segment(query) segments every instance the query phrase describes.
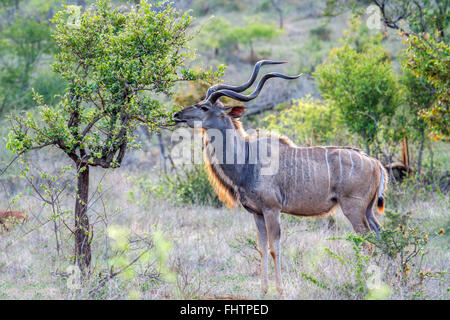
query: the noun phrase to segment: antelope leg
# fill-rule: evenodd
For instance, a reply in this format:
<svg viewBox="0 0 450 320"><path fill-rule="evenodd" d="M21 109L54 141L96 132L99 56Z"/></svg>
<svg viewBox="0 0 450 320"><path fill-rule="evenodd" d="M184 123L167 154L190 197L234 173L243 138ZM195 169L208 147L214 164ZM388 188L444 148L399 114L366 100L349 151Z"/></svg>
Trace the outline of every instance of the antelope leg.
<svg viewBox="0 0 450 320"><path fill-rule="evenodd" d="M260 254L261 258L260 269L261 285L261 289L264 295L267 291L268 285L268 275L267 271L268 265L268 242L266 228L265 220L263 215L253 214L256 223L258 234L258 250Z"/></svg>
<svg viewBox="0 0 450 320"><path fill-rule="evenodd" d="M280 225L280 211L274 211L264 211L264 217L266 224L270 250L274 262L275 270L275 278L277 291L281 294L282 293L281 276L281 266L280 243L281 232Z"/></svg>
<svg viewBox="0 0 450 320"><path fill-rule="evenodd" d="M366 218L366 212L367 204L369 201L365 202L365 201L353 198L344 198L340 200L340 205L343 212L352 225L356 233L362 234L366 233L369 229L369 223Z"/></svg>

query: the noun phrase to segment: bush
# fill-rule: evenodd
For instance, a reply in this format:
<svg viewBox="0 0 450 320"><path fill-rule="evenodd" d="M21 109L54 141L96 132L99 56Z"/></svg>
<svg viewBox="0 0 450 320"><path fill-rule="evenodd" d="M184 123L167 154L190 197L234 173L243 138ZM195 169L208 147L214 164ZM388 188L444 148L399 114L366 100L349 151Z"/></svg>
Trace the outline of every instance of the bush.
<svg viewBox="0 0 450 320"><path fill-rule="evenodd" d="M322 25L320 26L310 30L310 33L312 37L317 37L319 40L324 41L329 41L330 39L330 33L331 33L330 29L325 26L327 25Z"/></svg>
<svg viewBox="0 0 450 320"><path fill-rule="evenodd" d="M191 168L183 168L178 172L162 175L157 182L149 178L130 178L139 190L150 195L154 198L168 200L176 205L185 204L221 207L222 203L219 199L208 180L207 175L202 165L195 165ZM134 191L128 193L129 201L133 202L136 201Z"/></svg>
<svg viewBox="0 0 450 320"><path fill-rule="evenodd" d="M263 119L266 130L273 130L277 131L281 134L289 136L296 143L300 145L327 144L327 143L342 144L347 133L341 124L340 116L340 112L329 104L323 101L308 96L294 102L293 105L285 106L281 105L276 108L283 112L272 113Z"/></svg>
<svg viewBox="0 0 450 320"><path fill-rule="evenodd" d="M379 238L372 233L365 238L367 242L372 244L375 248L372 258L380 257L384 262L383 277L399 292L407 299L420 297L424 294L425 282L430 280L442 281L445 286L447 270L424 270L423 261L429 250L429 241L433 238L440 237L445 234L445 228L440 228L432 227L434 234L429 236L425 230L425 223L413 220L411 212L403 213L392 212L386 209L386 218Z"/></svg>
<svg viewBox="0 0 450 320"><path fill-rule="evenodd" d="M239 50L239 45L246 46L250 51L250 57L254 57L255 53L254 44L258 41L265 40L267 41L280 35L284 31L278 30L275 25L264 23L260 23L256 21L249 21L245 26L237 26L233 25L228 21L220 17L213 20L204 27L196 41L196 46L208 49L214 49L216 56L219 52L219 49L229 53Z"/></svg>
<svg viewBox="0 0 450 320"><path fill-rule="evenodd" d="M190 204L205 205L217 207L221 207L222 203L219 199L208 180L208 177L202 165L195 165L192 169L188 169L181 174L175 176L175 179L170 179L169 176L165 176L174 191L178 202Z"/></svg>
<svg viewBox="0 0 450 320"><path fill-rule="evenodd" d="M396 275L400 276L403 284L407 283L408 277L412 267L417 265L420 269L420 260L416 259L421 257L426 254L425 248L428 242L428 235L417 225L411 224L411 211L404 214L397 213L386 210L386 215L388 222L384 224L384 229L380 231L380 239L371 233L366 240L374 245L378 252L386 255L396 262L394 271Z"/></svg>
<svg viewBox="0 0 450 320"><path fill-rule="evenodd" d="M343 119L350 132L358 134L365 146L367 154L379 144L377 139L378 135L390 127L393 115L400 102L397 83L392 71L392 63L389 52L384 49L380 42L380 34L368 38L365 34L367 30L361 26L361 20L352 20L351 27L346 33L343 47L335 48L330 51L328 59L318 67L314 75L318 82L318 88L323 96L341 111ZM358 45L354 44L356 38Z"/></svg>

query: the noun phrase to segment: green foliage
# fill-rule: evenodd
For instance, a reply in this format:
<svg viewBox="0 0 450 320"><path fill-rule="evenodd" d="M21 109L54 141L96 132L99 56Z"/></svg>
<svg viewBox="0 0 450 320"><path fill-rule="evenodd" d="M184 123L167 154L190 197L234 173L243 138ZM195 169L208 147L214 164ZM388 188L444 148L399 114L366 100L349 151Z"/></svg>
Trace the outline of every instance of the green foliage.
<svg viewBox="0 0 450 320"><path fill-rule="evenodd" d="M346 135L345 129L342 128L340 111L329 103L308 96L294 102L293 106L287 106L281 105L276 108L278 112L269 114L263 121L264 127L268 130L273 130L277 131L281 134L289 136L296 143L300 145L305 145L328 144L339 143L338 139Z"/></svg>
<svg viewBox="0 0 450 320"><path fill-rule="evenodd" d="M59 4L61 1L37 1L30 4L22 5L18 3L22 7L16 7L16 3L5 3L0 9L0 114L10 111L31 107L33 103L32 98L32 87L42 87L49 79L51 84L42 93L46 102L53 101L53 95L63 93L65 85L61 78L48 72L41 74L37 67L42 58L55 52L55 43L51 36L52 27L48 18L51 13L51 6Z"/></svg>
<svg viewBox="0 0 450 320"><path fill-rule="evenodd" d="M420 226L414 225L411 221L411 211L405 214L395 213L388 210L385 212L388 220L383 226L379 238L372 234L368 236L367 240L371 243L383 254L387 254L391 259L398 260L398 269L394 271L399 273L405 282L411 270L411 267L417 263L416 258L422 258L424 254L426 254L425 248L428 242L428 235L420 229Z"/></svg>
<svg viewBox="0 0 450 320"><path fill-rule="evenodd" d="M143 239L139 236L133 239L133 235L130 229L119 225L110 225L107 231L108 236L111 240L111 245L112 253L108 263L109 268L107 276L103 281L116 276L120 277L122 281L127 282L135 281L139 274L140 269L145 269L147 273L151 266L156 265L155 273L162 279L170 283L174 282L176 278L176 274L169 270L169 259L173 245L171 241L166 239L163 233L154 226L151 235L150 239ZM130 290L128 293L128 298L139 298L140 294L139 290ZM140 244L143 243L145 247L137 247L136 243Z"/></svg>
<svg viewBox="0 0 450 320"><path fill-rule="evenodd" d="M187 47L187 43L190 38L187 31L192 19L169 6L157 11L144 1L140 5L139 9L126 12L112 8L108 1L98 0L92 9L81 14L78 24L66 23L72 12L70 7L55 14L53 21L55 25L55 39L59 50L52 68L69 83L68 91L59 103L53 106L46 105L40 95L34 95L41 115L38 119L29 113L15 117L12 121L12 129L7 147L13 152L20 153L35 147L54 145L63 151L80 166L92 165L106 168L119 166L125 151L134 141L133 131L138 123L146 123L152 130L171 121L171 111L165 111L160 102L146 93L169 93L176 80L191 80L205 75L181 69L186 60L192 58L192 53Z"/></svg>
<svg viewBox="0 0 450 320"><path fill-rule="evenodd" d="M388 130L386 139L393 138L392 141L398 141L405 136L411 141L417 141L421 143L425 142L425 133L427 130L427 125L424 120L420 115L422 111L430 109L436 99L434 90L432 85L422 78L418 78L406 69L405 69L402 77L400 77L399 82L400 92L403 99L403 103L397 110L390 130Z"/></svg>
<svg viewBox="0 0 450 320"><path fill-rule="evenodd" d="M19 156L32 149L38 149L48 146L56 147L75 163L78 177L75 201L75 242L76 250L75 260L84 273L89 268L91 259L90 238L92 234L87 214L87 206L89 199L89 166L98 166L104 168L115 168L120 166L128 147L135 147L135 130L138 124L147 124L150 130L158 129L163 125L170 124L172 111L165 109L158 99L158 94L172 95L172 88L177 81L192 80L205 76L206 72L197 72L182 69L186 61L194 57L187 44L191 38L187 31L192 19L187 13L183 14L169 5L156 8L142 0L138 9L125 10L114 8L108 0L98 0L92 7L73 20L74 8L70 6L54 15L53 22L55 26L54 36L58 49L52 69L68 82L68 88L60 102L54 105L47 105L40 94L33 95L39 110L39 117L30 112L20 115L16 114L11 119L11 130L8 137L7 148Z"/></svg>
<svg viewBox="0 0 450 320"><path fill-rule="evenodd" d="M350 233L344 238L329 238L328 240L340 241L343 245L351 245L352 250L350 255L342 253L338 250L333 250L327 247L323 248L327 256L333 260L326 263L333 265L333 268L343 268L346 276L346 281L340 281L335 278L329 278L325 276L323 271L319 269L313 274L302 272L302 278L321 289L339 293L348 298L373 299L385 299L390 296L391 290L380 278L381 272L380 268L375 265L367 253L367 243L365 237Z"/></svg>
<svg viewBox="0 0 450 320"><path fill-rule="evenodd" d="M184 204L221 207L222 203L219 199L208 180L207 175L202 165L196 165L191 168L185 168L171 174L162 175L160 179L156 181L148 178L134 178L133 180L137 188L146 194L159 199L168 200L177 205ZM128 195L131 201L135 200L134 192Z"/></svg>
<svg viewBox="0 0 450 320"><path fill-rule="evenodd" d="M320 288L327 290L329 290L329 289L326 283L319 280L308 274L304 272L301 273L303 279L304 279L319 287Z"/></svg>
<svg viewBox="0 0 450 320"><path fill-rule="evenodd" d="M183 203L201 205L207 205L217 207L223 206L209 182L203 166L197 165L190 170L186 170L180 175L176 176L175 180L170 180L177 198L179 202Z"/></svg>
<svg viewBox="0 0 450 320"><path fill-rule="evenodd" d="M235 27L230 30L229 36L232 42L246 44L251 45L252 42L256 40L267 40L279 35L283 32L279 30L274 26L270 24L257 22L253 21L244 26L240 27Z"/></svg>
<svg viewBox="0 0 450 320"><path fill-rule="evenodd" d="M425 0L421 1L409 0L385 0L383 3L385 8L384 11L384 19L391 24L387 26L391 27L398 28L398 22L405 22L403 25L407 24L412 33L418 34L421 33L429 33L434 35L440 40L446 40L447 42L448 36L447 29L450 21L448 18L448 0Z"/></svg>
<svg viewBox="0 0 450 320"><path fill-rule="evenodd" d="M252 21L243 26L233 26L227 21L222 18L216 18L203 28L201 35L199 37L199 46L215 49L223 49L228 50L233 49L237 49L240 44L248 46L251 51L252 56L254 53L253 45L256 40L268 40L280 35L283 31L278 29L275 25L271 24Z"/></svg>
<svg viewBox="0 0 450 320"><path fill-rule="evenodd" d="M370 143L376 142L376 137L382 122L389 126L390 119L399 103L396 81L392 73L392 68L389 54L379 45L379 38L365 38L354 45L354 37L352 33L359 29L360 22L354 19L351 30L347 34L342 47L331 50L328 60L317 69L315 75L318 80L318 86L323 95L333 103L342 112L343 118L350 131L361 136L368 152Z"/></svg>
<svg viewBox="0 0 450 320"><path fill-rule="evenodd" d="M315 28L310 30L310 33L312 37L317 37L319 40L324 41L328 41L330 40L330 36L331 30L327 27L326 23Z"/></svg>
<svg viewBox="0 0 450 320"><path fill-rule="evenodd" d="M184 84L180 86L174 98L174 102L178 105L186 107L197 103L203 99L209 87L219 82L220 82L220 78L224 75L226 69L226 65L219 65L214 72L212 68L208 70L206 76L200 78L195 81L191 81Z"/></svg>
<svg viewBox="0 0 450 320"><path fill-rule="evenodd" d="M388 0L390 1L374 2L381 8L382 20L386 26L398 30L401 36L406 38L407 49L406 54L407 58L403 64L403 68L409 70L413 75L434 86L436 98L435 104L430 108L421 110L422 115L436 139L448 140L450 119L448 106L450 102L449 95L449 72L450 66L448 40L448 27L450 20L448 16L448 1L444 0L435 1L431 0L418 1L410 0Z"/></svg>
<svg viewBox="0 0 450 320"><path fill-rule="evenodd" d="M431 100L436 100L434 104L429 108L422 108L421 115L437 138L441 138L447 140L450 134L450 114L449 110L450 98L450 92L448 84L450 80L450 47L443 41L439 42L426 35L422 37L412 35L406 41L408 46L406 50L406 58L403 64L403 68L422 81L432 85L434 95Z"/></svg>
<svg viewBox="0 0 450 320"><path fill-rule="evenodd" d="M332 251L328 248L325 249L329 256L339 261L340 265L349 266L354 275L354 282L344 284L344 286L337 288L347 294L354 293L363 297L367 294L368 290L366 282L367 278L367 267L369 259L369 256L363 253L363 245L365 241L363 237L351 233L344 239L352 245L354 255L354 259L348 259ZM340 240L342 239L333 238L330 240Z"/></svg>
<svg viewBox="0 0 450 320"><path fill-rule="evenodd" d="M405 214L393 212L386 210L387 221L383 224L383 228L380 233L380 239L373 234L369 234L365 239L375 247L374 256L378 255L387 257L390 262L384 272L384 277L391 277L391 281L392 285L403 288L407 298L420 297L423 293L423 288L424 282L431 279L446 282L445 278L446 270L423 270L422 263L428 252L429 241L433 238L445 236L445 229L436 227L436 225L431 226L432 234L424 231L424 223L413 219L411 212Z"/></svg>
<svg viewBox="0 0 450 320"><path fill-rule="evenodd" d="M322 31L312 33L310 37L303 43L301 47L295 50L300 57L300 67L299 71L303 73L310 73L314 72L317 66L323 63L328 55L331 48L331 42L321 40L321 37L326 36L324 35L320 36L316 33L322 33Z"/></svg>
<svg viewBox="0 0 450 320"><path fill-rule="evenodd" d="M231 42L228 36L229 31L231 28L231 24L224 19L220 17L216 17L208 22L201 30L199 37L195 41L198 47L202 47L208 49L225 48L231 44Z"/></svg>

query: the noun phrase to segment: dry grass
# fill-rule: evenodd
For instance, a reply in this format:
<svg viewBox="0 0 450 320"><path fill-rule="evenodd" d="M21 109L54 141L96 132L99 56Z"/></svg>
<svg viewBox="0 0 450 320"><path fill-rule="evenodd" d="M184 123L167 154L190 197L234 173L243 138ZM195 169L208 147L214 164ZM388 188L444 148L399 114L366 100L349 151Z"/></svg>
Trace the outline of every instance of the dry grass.
<svg viewBox="0 0 450 320"><path fill-rule="evenodd" d="M105 186L100 198L90 209L91 222L96 222L93 244L93 275L80 290L67 289L66 270L69 265L73 239L62 225L60 255L57 254L53 223L50 218L51 210L31 195L22 196L19 207L30 215L30 222L0 237L0 298L7 299L119 299L126 298L161 299L185 298L198 299L224 298L231 299L279 298L272 286L265 298L259 294L259 256L255 248L256 232L252 216L245 211L199 207L187 207L175 206L163 200L148 199L148 195L135 188L128 177L138 174L126 168L121 168L106 175L103 181ZM283 215L282 222L282 266L285 291L284 299L364 299L353 287L355 281L354 269L327 254L327 248L348 261L356 261L350 242L343 240L331 240L332 237L343 237L351 231L351 226L339 210L336 215L336 229L330 230L326 219L304 219ZM169 269L176 274L176 282L165 281L159 272L158 262L151 260L134 264L135 275L130 277L117 276L100 286L98 273L106 271L112 255L111 240L105 233L105 225L122 225L131 230L132 240L151 235L155 227L174 243L168 260ZM448 211L448 197L430 193L415 201L404 201L400 209L414 212L415 219L419 219L430 231L449 226ZM444 280L427 280L418 288L411 289L395 286L395 275L385 273L382 280L392 288L389 298L394 299L413 298L415 291L423 291L419 298L436 299L448 299L448 275L444 274ZM448 271L450 256L448 235L430 239L421 269L435 271ZM370 257L369 262L384 270L389 262L387 257ZM133 247L127 254L134 257L143 250L142 246ZM73 198L67 196L63 204L63 209L71 209ZM92 182L99 181L103 173L95 172ZM270 266L271 284L273 286L273 270ZM409 200L410 194L404 194L405 199ZM91 185L92 193L95 186Z"/></svg>

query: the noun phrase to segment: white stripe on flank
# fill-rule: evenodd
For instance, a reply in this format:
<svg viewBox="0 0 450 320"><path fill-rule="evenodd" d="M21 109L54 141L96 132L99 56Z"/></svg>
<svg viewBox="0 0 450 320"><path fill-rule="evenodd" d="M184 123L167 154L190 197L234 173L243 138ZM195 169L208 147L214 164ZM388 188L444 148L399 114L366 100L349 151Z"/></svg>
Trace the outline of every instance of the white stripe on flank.
<svg viewBox="0 0 450 320"><path fill-rule="evenodd" d="M328 150L327 148L323 148L325 149L325 154L327 167L328 175L328 192L330 191L330 187L331 183L330 182L330 168L328 160Z"/></svg>
<svg viewBox="0 0 450 320"><path fill-rule="evenodd" d="M340 173L339 179L339 183L341 182L342 178L343 171L341 158L341 151L340 149L338 153L339 157Z"/></svg>
<svg viewBox="0 0 450 320"><path fill-rule="evenodd" d="M354 165L352 157L352 152L348 150L346 151L349 153L351 162L351 167L349 177L351 177Z"/></svg>
<svg viewBox="0 0 450 320"><path fill-rule="evenodd" d="M300 160L301 164L302 178L302 182L304 182L305 181L304 177L303 158L302 151L300 148Z"/></svg>
<svg viewBox="0 0 450 320"><path fill-rule="evenodd" d="M359 156L361 160L361 171L362 171L364 166L363 159L360 153Z"/></svg>
<svg viewBox="0 0 450 320"><path fill-rule="evenodd" d="M291 176L293 175L294 167L294 151L293 149L291 155L290 168L290 172Z"/></svg>
<svg viewBox="0 0 450 320"><path fill-rule="evenodd" d="M298 148L295 148L295 158L294 156L295 160L295 186L297 186L297 178L298 180L297 173L298 165L297 161L298 163L297 154Z"/></svg>
<svg viewBox="0 0 450 320"><path fill-rule="evenodd" d="M309 154L308 152L309 148L308 148L306 153L307 153L308 169L308 179L311 180L311 168L310 170L311 164L311 159L309 158Z"/></svg>

